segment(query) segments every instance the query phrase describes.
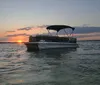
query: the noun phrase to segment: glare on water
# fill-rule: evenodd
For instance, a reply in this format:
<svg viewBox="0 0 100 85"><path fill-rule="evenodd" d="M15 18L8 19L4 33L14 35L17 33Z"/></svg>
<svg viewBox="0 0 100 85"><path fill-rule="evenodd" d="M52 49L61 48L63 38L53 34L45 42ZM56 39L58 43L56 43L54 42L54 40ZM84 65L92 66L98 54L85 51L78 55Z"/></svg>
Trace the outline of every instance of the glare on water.
<svg viewBox="0 0 100 85"><path fill-rule="evenodd" d="M99 76L100 71L99 67L100 63L100 42L98 41L91 42L87 41L89 42L78 42L79 44L79 48L70 50L63 49L53 50L44 50L36 52L27 52L27 49L25 45L23 44L0 44L0 85L99 85L100 81L100 74Z"/></svg>

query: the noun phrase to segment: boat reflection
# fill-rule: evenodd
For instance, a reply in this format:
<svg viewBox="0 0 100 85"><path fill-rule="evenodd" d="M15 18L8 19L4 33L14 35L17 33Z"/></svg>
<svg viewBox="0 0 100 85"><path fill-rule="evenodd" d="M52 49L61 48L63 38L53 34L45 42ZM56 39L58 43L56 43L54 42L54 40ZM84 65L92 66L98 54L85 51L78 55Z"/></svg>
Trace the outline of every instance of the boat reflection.
<svg viewBox="0 0 100 85"><path fill-rule="evenodd" d="M41 80L41 84L46 85L46 83L50 84L51 85L56 85L61 84L65 85L66 84L71 85L68 83L71 83L69 82L75 78L73 76L75 75L72 74L73 70L72 70L76 62L75 60L74 62L74 59L76 55L75 55L77 51L77 49L55 49L57 50L53 49L48 49L50 50L43 50L35 52L30 52L31 60L30 59L31 63L32 63L36 64L36 68L38 68L38 72L37 70L36 73L40 73L42 75L39 75L39 79L41 79L40 82ZM32 69L34 68L31 68L32 72L34 71ZM36 83L40 85L38 82ZM42 81L45 80L45 82ZM30 65L34 65L32 64L31 64ZM32 67L34 66L30 66Z"/></svg>
<svg viewBox="0 0 100 85"><path fill-rule="evenodd" d="M32 56L36 55L34 56L38 58L39 57L43 58L41 57L47 57L50 58L48 57L55 58L60 58L61 56L62 55L67 54L72 52L77 51L77 48L69 48L65 49L67 48L64 48L60 49L62 48L58 49L57 48L55 49L46 49L32 52L31 51L27 51L30 53L30 56L34 55Z"/></svg>

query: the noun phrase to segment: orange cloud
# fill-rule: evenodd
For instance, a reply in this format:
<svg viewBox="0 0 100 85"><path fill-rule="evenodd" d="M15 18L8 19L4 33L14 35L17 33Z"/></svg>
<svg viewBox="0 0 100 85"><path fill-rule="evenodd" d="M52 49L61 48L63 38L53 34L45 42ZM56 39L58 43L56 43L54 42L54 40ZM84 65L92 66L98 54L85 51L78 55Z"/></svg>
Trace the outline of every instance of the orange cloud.
<svg viewBox="0 0 100 85"><path fill-rule="evenodd" d="M74 34L74 37L75 35L78 39L79 40L100 40L100 32L96 32L92 33L88 33L78 34Z"/></svg>
<svg viewBox="0 0 100 85"><path fill-rule="evenodd" d="M16 31L5 31L9 33L15 32Z"/></svg>
<svg viewBox="0 0 100 85"><path fill-rule="evenodd" d="M37 25L39 26L34 26L26 27L18 28L13 31L6 31L6 33L5 34L1 33L0 34L0 38L1 36L0 41L10 41L15 42L19 40L23 41L24 42L28 41L28 36L31 35L43 34L47 34L48 32L45 28L49 25ZM97 33L97 31L93 32L95 30L93 27L93 29L91 28L92 29L88 28L90 32L91 32L93 33L87 33L88 31L84 29L84 30L80 28L78 29L77 27L76 32L77 30L76 34L73 35L79 39L77 40L100 40L100 34L99 30L98 31ZM65 34L63 31L58 34L60 35L64 35ZM54 34L54 31L49 31L53 34ZM97 29L100 29L98 28ZM5 36L7 37L4 37Z"/></svg>

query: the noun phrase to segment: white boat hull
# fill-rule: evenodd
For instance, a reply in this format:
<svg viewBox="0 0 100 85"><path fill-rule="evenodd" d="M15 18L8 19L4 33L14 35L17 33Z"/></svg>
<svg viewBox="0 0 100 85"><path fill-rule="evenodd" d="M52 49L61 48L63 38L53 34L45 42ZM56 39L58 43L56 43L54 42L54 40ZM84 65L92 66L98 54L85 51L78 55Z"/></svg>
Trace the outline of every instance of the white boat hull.
<svg viewBox="0 0 100 85"><path fill-rule="evenodd" d="M77 43L73 43L63 42L28 42L24 44L27 46L27 50L31 51L34 50L48 49L57 48L77 48L78 46L78 44Z"/></svg>

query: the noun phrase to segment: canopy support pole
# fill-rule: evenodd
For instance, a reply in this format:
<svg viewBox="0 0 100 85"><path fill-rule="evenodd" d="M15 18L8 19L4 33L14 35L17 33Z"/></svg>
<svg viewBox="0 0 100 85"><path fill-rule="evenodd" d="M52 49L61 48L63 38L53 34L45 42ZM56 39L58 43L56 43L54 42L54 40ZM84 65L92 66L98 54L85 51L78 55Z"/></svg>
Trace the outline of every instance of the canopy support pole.
<svg viewBox="0 0 100 85"><path fill-rule="evenodd" d="M48 29L48 34L52 35L51 34Z"/></svg>
<svg viewBox="0 0 100 85"><path fill-rule="evenodd" d="M73 29L72 32L71 31L70 35L73 36Z"/></svg>
<svg viewBox="0 0 100 85"><path fill-rule="evenodd" d="M67 35L68 37L68 34L64 28L64 31Z"/></svg>
<svg viewBox="0 0 100 85"><path fill-rule="evenodd" d="M58 32L56 34L58 37Z"/></svg>

